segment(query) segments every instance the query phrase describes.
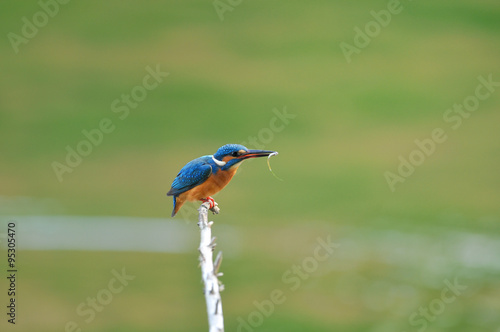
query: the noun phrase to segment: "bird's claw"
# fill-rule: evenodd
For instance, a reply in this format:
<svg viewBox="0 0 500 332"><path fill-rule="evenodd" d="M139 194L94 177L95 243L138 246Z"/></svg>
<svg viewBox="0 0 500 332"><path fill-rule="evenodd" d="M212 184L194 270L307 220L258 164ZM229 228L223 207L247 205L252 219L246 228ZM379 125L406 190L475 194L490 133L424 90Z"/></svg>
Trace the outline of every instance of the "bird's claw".
<svg viewBox="0 0 500 332"><path fill-rule="evenodd" d="M209 196L205 199L201 199L201 201L205 203L208 202L209 204L209 210L213 212L214 214L218 214L220 210L219 211L218 205L213 198Z"/></svg>
<svg viewBox="0 0 500 332"><path fill-rule="evenodd" d="M201 201L205 203L206 202L210 203L209 204L209 209L211 210L217 205L218 205L213 198L209 196L210 197L204 198L206 199L201 199Z"/></svg>

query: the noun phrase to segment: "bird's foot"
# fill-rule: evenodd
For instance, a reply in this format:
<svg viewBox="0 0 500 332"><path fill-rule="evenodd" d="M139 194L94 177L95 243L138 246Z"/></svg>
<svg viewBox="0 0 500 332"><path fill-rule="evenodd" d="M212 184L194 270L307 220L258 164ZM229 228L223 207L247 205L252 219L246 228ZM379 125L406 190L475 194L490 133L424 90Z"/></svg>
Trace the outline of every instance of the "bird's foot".
<svg viewBox="0 0 500 332"><path fill-rule="evenodd" d="M205 199L200 199L200 201L205 202L203 203L208 202L209 204L209 210L211 210L214 214L218 214L219 213L219 209L217 205L218 205L212 197L209 196Z"/></svg>
<svg viewBox="0 0 500 332"><path fill-rule="evenodd" d="M203 203L208 202L210 204L209 209L213 209L217 204L213 198L209 196L209 197L202 199L199 200L203 202L205 202Z"/></svg>

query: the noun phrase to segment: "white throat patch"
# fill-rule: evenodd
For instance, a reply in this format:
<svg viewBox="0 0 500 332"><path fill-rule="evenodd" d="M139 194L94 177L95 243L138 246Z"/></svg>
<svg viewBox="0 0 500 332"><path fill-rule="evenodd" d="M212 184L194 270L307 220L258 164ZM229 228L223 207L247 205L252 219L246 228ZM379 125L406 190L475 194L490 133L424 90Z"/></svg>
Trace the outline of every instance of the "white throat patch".
<svg viewBox="0 0 500 332"><path fill-rule="evenodd" d="M212 158L215 163L219 166L221 167L227 164L226 163L226 162L218 160L212 155Z"/></svg>

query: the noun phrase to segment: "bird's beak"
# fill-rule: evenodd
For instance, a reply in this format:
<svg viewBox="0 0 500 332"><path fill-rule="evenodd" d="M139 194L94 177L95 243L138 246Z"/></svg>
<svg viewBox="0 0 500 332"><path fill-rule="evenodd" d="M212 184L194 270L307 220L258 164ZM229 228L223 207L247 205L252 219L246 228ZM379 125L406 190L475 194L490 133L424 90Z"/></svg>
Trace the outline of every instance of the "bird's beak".
<svg viewBox="0 0 500 332"><path fill-rule="evenodd" d="M260 150L249 150L249 151L245 153L237 158L243 160L248 159L260 157L266 157L272 154L276 154L278 153L274 151Z"/></svg>

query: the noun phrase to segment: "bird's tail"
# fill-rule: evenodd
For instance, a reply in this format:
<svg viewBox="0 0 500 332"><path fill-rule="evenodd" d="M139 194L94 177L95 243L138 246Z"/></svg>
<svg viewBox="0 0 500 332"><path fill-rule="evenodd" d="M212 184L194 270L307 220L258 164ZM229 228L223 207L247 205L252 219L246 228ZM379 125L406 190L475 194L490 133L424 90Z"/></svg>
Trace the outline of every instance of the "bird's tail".
<svg viewBox="0 0 500 332"><path fill-rule="evenodd" d="M182 197L174 196L173 197L173 208L172 215L170 216L174 217L180 209L184 203L185 202L185 198L183 199Z"/></svg>
<svg viewBox="0 0 500 332"><path fill-rule="evenodd" d="M176 196L173 196L173 209L171 217L174 217L175 216L177 212L176 207L176 200L177 202Z"/></svg>

